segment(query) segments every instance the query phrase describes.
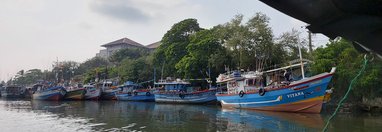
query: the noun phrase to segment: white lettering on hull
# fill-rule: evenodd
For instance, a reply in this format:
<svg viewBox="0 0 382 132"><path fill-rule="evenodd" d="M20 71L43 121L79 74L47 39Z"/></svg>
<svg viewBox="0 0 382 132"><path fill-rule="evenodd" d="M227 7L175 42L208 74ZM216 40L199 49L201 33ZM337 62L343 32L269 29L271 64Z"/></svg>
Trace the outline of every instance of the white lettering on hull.
<svg viewBox="0 0 382 132"><path fill-rule="evenodd" d="M296 93L288 94L287 96L288 98L292 98L304 95L304 92L298 92Z"/></svg>

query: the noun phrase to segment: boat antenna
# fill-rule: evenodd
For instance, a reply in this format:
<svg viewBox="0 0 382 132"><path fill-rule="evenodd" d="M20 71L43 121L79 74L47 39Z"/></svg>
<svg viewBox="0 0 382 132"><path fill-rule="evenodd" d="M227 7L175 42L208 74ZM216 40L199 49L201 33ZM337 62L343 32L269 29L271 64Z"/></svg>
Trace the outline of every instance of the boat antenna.
<svg viewBox="0 0 382 132"><path fill-rule="evenodd" d="M209 79L207 80L209 84L209 88L213 87L212 86L211 82L212 84L211 74L211 69L209 65L208 70L208 75Z"/></svg>
<svg viewBox="0 0 382 132"><path fill-rule="evenodd" d="M305 77L304 72L304 66L302 56L300 44L298 44L297 43L299 52L301 67L302 79L306 78Z"/></svg>

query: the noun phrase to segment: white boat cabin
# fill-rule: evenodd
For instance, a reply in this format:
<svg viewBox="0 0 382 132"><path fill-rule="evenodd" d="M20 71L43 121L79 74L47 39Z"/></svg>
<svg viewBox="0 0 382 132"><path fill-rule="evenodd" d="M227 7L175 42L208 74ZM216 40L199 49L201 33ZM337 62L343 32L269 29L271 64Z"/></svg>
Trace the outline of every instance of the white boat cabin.
<svg viewBox="0 0 382 132"><path fill-rule="evenodd" d="M118 87L120 92L125 93L129 93L136 92L136 90L141 89L143 89L143 87L133 82L129 81L126 82L122 85Z"/></svg>
<svg viewBox="0 0 382 132"><path fill-rule="evenodd" d="M302 78L301 70L298 68L299 64L295 64L297 65L292 65L276 69L274 69L262 72L255 71L243 72L235 71L229 74L220 74L217 80L218 88L221 90L218 90L220 94L238 94L242 91L245 93L254 93L258 92L262 88L276 88L288 85L293 81L301 80Z"/></svg>

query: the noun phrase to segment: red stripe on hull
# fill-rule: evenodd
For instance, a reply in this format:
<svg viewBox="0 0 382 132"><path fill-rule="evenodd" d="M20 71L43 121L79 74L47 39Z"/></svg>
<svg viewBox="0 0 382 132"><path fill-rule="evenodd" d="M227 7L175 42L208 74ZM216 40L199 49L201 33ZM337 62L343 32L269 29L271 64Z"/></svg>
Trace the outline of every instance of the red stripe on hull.
<svg viewBox="0 0 382 132"><path fill-rule="evenodd" d="M318 97L310 99L292 103L279 105L275 106L258 107L250 108L242 108L245 109L261 110L268 111L277 111L288 112L292 112L311 113L320 113L321 111L322 106L323 102L323 96L319 96L321 97ZM232 105L223 105L222 103L222 107L235 107Z"/></svg>

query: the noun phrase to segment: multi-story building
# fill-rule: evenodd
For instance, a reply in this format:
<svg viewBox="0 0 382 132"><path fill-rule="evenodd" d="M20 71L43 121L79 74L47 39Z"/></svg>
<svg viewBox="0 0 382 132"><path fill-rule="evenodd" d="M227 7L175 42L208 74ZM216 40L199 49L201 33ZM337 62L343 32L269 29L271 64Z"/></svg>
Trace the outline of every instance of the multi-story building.
<svg viewBox="0 0 382 132"><path fill-rule="evenodd" d="M107 48L105 49L100 50L100 52L96 54L97 57L108 58L111 56L116 52L121 49L132 48L144 48L153 49L157 48L160 44L160 42L153 43L146 46L143 45L130 39L126 38L124 38L117 40L100 46Z"/></svg>

